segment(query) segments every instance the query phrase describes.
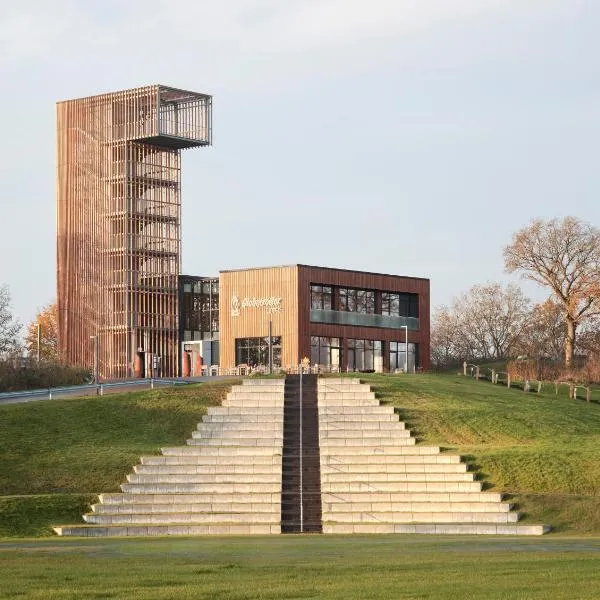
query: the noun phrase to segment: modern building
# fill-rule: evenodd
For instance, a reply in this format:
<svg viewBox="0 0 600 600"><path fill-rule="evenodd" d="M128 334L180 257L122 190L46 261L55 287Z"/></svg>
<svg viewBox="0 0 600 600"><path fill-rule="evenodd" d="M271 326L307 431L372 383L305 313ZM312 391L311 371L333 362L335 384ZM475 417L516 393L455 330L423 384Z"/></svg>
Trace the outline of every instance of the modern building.
<svg viewBox="0 0 600 600"><path fill-rule="evenodd" d="M212 96L158 85L57 103L57 291L60 355L67 363L96 367L103 378L120 378L153 371L168 376L176 376L179 370L179 304L181 185L181 149L210 145L212 134Z"/></svg>
<svg viewBox="0 0 600 600"><path fill-rule="evenodd" d="M214 365L225 371L240 367L249 370L257 367L294 368L304 359L324 370L388 372L429 368L430 302L429 279L406 277L302 265L291 265L267 268L221 271L218 279L181 277L181 337L183 374L201 374Z"/></svg>
<svg viewBox="0 0 600 600"><path fill-rule="evenodd" d="M57 103L57 291L60 356L66 363L92 367L101 379L150 376L171 376L263 368L295 368L303 359L325 370L385 371L427 369L429 365L429 280L302 265L223 271L217 277L180 276L181 252L181 150L212 144L212 98L208 95L157 85Z"/></svg>

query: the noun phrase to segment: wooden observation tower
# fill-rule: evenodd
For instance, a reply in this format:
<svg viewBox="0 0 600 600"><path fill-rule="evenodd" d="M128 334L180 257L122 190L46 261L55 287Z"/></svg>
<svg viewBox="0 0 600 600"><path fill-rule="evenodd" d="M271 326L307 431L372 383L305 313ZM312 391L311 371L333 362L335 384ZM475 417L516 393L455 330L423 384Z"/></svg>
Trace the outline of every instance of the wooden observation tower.
<svg viewBox="0 0 600 600"><path fill-rule="evenodd" d="M212 137L212 96L156 85L57 103L57 289L60 356L66 363L87 366L96 365L102 379L115 379L138 375L176 376L178 371L178 278L180 271L181 149L210 145Z"/></svg>

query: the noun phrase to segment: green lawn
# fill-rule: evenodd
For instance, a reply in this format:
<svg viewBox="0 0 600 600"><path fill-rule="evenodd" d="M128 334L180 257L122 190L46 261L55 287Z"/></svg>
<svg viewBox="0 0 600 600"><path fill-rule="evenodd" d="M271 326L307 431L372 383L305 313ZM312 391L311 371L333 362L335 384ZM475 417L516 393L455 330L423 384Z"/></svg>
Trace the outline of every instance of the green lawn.
<svg viewBox="0 0 600 600"><path fill-rule="evenodd" d="M98 493L116 491L142 455L157 454L163 445L183 445L209 407L219 403L231 386L231 381L98 397L34 402L0 406L0 536L19 535L23 536L52 535L50 524L80 522L82 511Z"/></svg>
<svg viewBox="0 0 600 600"><path fill-rule="evenodd" d="M193 538L56 540L17 541L0 543L0 598L61 599L116 598L145 599L273 599L399 599L464 600L474 598L517 600L560 599L596 600L600 595L600 540L551 537L531 539L499 538L404 536L275 536L235 538L211 537Z"/></svg>

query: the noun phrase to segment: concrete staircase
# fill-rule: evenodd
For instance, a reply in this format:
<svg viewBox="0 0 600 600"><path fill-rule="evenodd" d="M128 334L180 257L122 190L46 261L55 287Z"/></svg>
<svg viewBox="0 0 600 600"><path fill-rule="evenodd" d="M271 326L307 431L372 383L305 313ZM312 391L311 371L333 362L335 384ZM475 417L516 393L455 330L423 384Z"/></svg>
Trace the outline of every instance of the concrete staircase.
<svg viewBox="0 0 600 600"><path fill-rule="evenodd" d="M184 447L163 448L161 456L142 457L140 464L121 486L122 493L101 494L99 503L92 506L92 512L83 516L87 525L59 526L53 528L58 535L101 536L187 535L214 534L272 534L281 532L281 485L283 429L284 380L244 380L243 385L234 386L221 407L211 407Z"/></svg>
<svg viewBox="0 0 600 600"><path fill-rule="evenodd" d="M412 533L541 535L550 529L545 525L518 525L519 514L511 510L511 505L502 502L501 494L481 491L481 485L457 455L441 453L439 447L417 445L391 406L380 406L369 386L348 378L325 378L318 381L318 407L323 533Z"/></svg>

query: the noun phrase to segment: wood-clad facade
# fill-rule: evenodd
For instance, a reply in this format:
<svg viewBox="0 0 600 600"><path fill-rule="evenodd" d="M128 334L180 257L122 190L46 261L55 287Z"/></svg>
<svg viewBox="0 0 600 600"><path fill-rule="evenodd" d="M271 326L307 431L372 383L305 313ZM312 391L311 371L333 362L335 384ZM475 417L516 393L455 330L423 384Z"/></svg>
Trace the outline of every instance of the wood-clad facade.
<svg viewBox="0 0 600 600"><path fill-rule="evenodd" d="M146 87L57 103L57 290L60 356L67 363L92 367L97 350L100 377L112 379L148 373L154 363L162 376L176 376L178 371L178 278L180 270L180 221L181 213L180 180L181 148L211 145L211 96L155 85Z"/></svg>
<svg viewBox="0 0 600 600"><path fill-rule="evenodd" d="M400 347L408 354L407 340L413 354L413 368L428 369L430 353L430 284L427 279L300 265L288 266L234 271L221 271L220 276L220 366L226 369L240 364L240 357L236 353L236 344L242 339L266 338L269 334L269 320L272 326L272 337L281 338L281 367L293 367L306 357L314 361L316 340L327 340L323 343L336 345L336 365L343 370L353 370L358 363L353 360L359 348L369 348L370 365L359 363L366 370L370 369L388 371L398 367L393 361L394 351ZM383 306L387 298L409 297L413 303L414 316L405 315L398 309L397 316L386 312ZM355 293L368 298L369 305L361 308L345 305L342 296ZM314 306L314 289L326 289L328 296L327 305ZM379 360L373 360L373 352Z"/></svg>
<svg viewBox="0 0 600 600"><path fill-rule="evenodd" d="M269 336L269 322L271 322L271 334L275 337L281 337L281 365L290 365L297 364L298 358L299 339L298 322L299 318L298 269L296 265L259 269L261 268L235 271L221 271L219 280L220 318L220 367L228 368L236 365L235 339L262 338ZM268 299L279 299L270 303Z"/></svg>

